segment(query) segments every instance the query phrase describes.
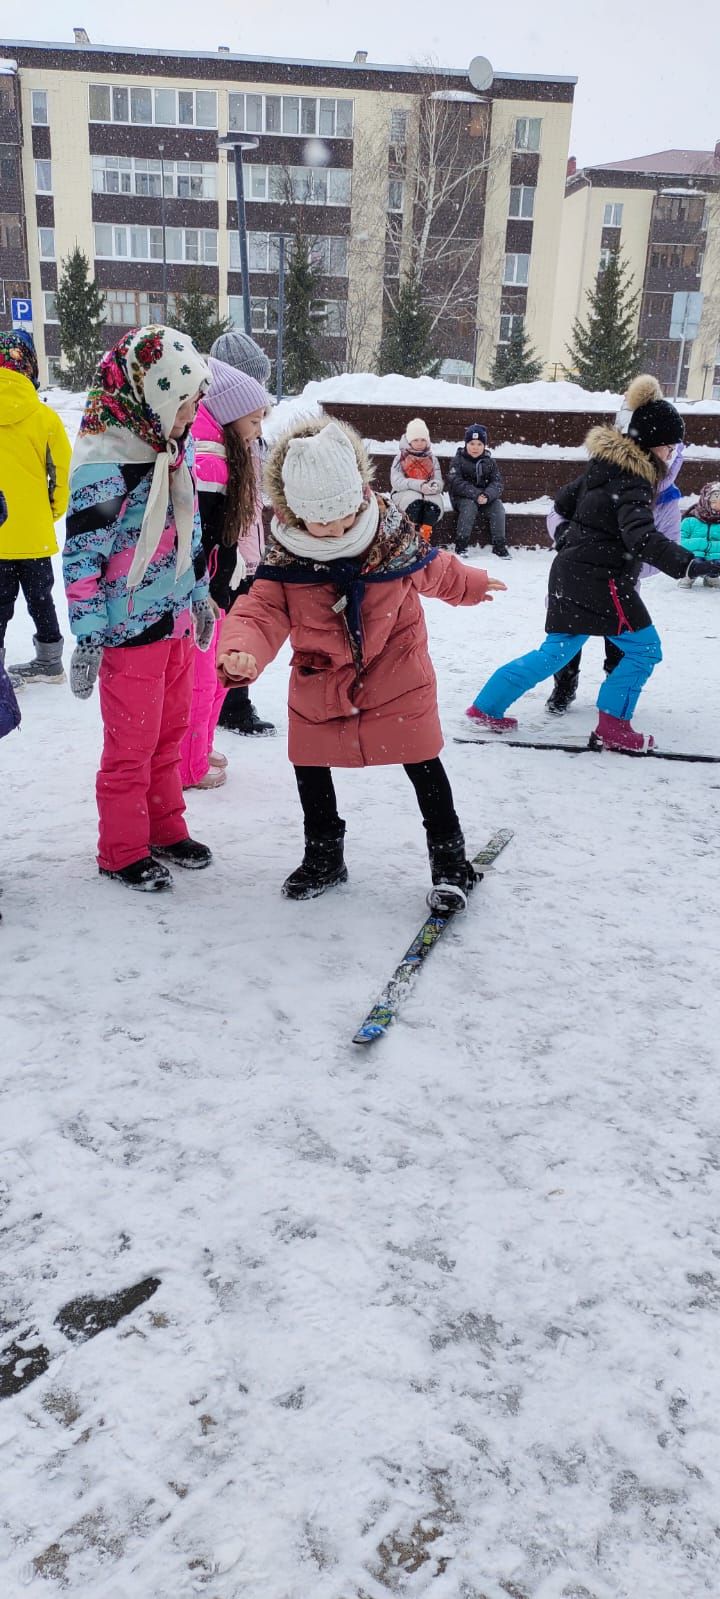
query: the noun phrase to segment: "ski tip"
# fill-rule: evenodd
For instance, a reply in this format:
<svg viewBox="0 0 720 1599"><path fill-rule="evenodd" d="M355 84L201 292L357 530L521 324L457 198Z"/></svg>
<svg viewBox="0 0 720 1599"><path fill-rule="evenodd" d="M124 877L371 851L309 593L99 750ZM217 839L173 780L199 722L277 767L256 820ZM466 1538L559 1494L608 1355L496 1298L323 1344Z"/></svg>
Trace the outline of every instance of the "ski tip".
<svg viewBox="0 0 720 1599"><path fill-rule="evenodd" d="M378 1023L372 1023L361 1027L352 1039L353 1044L364 1045L373 1042L377 1039L385 1036L388 1030L386 1026Z"/></svg>

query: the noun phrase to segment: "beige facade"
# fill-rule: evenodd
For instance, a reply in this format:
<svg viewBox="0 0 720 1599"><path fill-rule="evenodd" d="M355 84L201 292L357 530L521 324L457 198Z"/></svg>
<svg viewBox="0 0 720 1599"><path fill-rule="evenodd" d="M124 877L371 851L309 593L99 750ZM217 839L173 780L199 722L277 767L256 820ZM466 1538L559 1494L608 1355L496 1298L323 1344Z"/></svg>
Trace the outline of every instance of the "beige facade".
<svg viewBox="0 0 720 1599"><path fill-rule="evenodd" d="M629 269L633 290L640 291L643 285L654 193L640 189L622 189L613 186L597 187L586 185L567 195L562 211L558 263L555 285L550 357L554 371L562 372L569 362L568 348L575 319L583 320L589 292L594 289L601 264L607 208L621 207L623 212L617 238ZM640 308L638 301L636 325L639 320Z"/></svg>

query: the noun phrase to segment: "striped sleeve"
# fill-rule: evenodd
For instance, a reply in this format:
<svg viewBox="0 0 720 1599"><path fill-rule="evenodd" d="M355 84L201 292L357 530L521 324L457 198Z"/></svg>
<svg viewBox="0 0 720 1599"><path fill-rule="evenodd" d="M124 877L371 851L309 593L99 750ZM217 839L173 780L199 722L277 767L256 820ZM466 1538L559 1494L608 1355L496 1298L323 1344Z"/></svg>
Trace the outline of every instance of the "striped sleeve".
<svg viewBox="0 0 720 1599"><path fill-rule="evenodd" d="M127 489L119 465L103 463L77 467L71 475L69 508L66 523L66 540L63 552L63 572L71 629L75 637L101 643L107 627L107 612L104 581L104 573L116 538L118 518L127 495Z"/></svg>

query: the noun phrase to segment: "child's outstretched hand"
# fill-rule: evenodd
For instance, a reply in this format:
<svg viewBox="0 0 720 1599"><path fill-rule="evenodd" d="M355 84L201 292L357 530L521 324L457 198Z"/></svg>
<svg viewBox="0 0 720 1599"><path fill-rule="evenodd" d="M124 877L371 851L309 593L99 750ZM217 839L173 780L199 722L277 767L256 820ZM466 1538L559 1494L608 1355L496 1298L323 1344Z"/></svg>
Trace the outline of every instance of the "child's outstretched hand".
<svg viewBox="0 0 720 1599"><path fill-rule="evenodd" d="M232 651L218 655L217 668L223 671L226 677L246 682L251 682L255 680L258 674L257 663L253 655L245 652Z"/></svg>
<svg viewBox="0 0 720 1599"><path fill-rule="evenodd" d="M507 585L500 580L493 578L489 578L486 591L483 597L483 601L491 601L493 596L491 591L507 591Z"/></svg>

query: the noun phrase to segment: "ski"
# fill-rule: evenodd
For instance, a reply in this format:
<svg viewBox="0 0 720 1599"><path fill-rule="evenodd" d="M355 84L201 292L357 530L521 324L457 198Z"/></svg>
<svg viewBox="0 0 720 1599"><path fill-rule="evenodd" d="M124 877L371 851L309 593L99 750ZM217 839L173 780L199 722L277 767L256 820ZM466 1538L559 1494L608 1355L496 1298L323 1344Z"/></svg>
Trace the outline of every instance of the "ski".
<svg viewBox="0 0 720 1599"><path fill-rule="evenodd" d="M396 1018L402 1003L419 969L447 927L459 913L454 909L443 913L430 913L370 1011L353 1037L353 1043L362 1045L370 1043L383 1036ZM492 836L486 845L472 859L472 865L479 871L491 866L513 837L513 831L502 828Z"/></svg>
<svg viewBox="0 0 720 1599"><path fill-rule="evenodd" d="M573 754L593 753L598 754L618 754L637 759L656 758L661 760L705 764L720 764L720 756L697 753L688 753L662 750L654 747L643 751L619 750L605 750L591 740L559 741L522 739L509 737L504 734L491 735L485 737L455 736L453 741L460 744L474 744L484 746L506 745L512 748L555 751Z"/></svg>

